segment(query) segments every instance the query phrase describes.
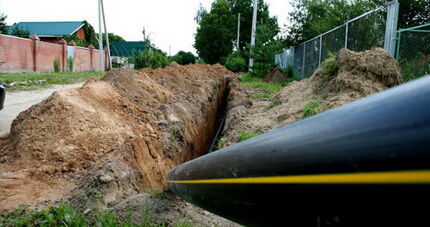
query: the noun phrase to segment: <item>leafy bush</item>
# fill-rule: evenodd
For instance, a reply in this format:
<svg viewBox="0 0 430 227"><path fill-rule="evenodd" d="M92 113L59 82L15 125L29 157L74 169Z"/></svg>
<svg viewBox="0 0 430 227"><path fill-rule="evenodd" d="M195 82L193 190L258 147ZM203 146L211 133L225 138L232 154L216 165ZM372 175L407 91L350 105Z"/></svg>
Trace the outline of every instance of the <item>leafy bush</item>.
<svg viewBox="0 0 430 227"><path fill-rule="evenodd" d="M231 54L227 57L225 65L230 71L237 72L244 72L247 70L247 66L246 61L243 57L241 57L239 52L236 52Z"/></svg>
<svg viewBox="0 0 430 227"><path fill-rule="evenodd" d="M135 68L139 69L146 68L150 68L155 69L160 67L164 67L168 65L170 63L168 58L165 53L164 53L160 50L155 49L151 48L147 48L146 50L132 60L135 64Z"/></svg>
<svg viewBox="0 0 430 227"><path fill-rule="evenodd" d="M54 71L58 73L59 71L60 73L60 60L58 57L54 59L53 63L54 69Z"/></svg>
<svg viewBox="0 0 430 227"><path fill-rule="evenodd" d="M323 110L321 107L321 102L317 100L310 100L304 107L303 112L302 119L304 119L315 115L323 111Z"/></svg>
<svg viewBox="0 0 430 227"><path fill-rule="evenodd" d="M323 62L321 66L322 68L322 76L323 78L327 78L336 73L338 69L337 63L337 59L335 55L333 53L329 53L328 56L328 58Z"/></svg>
<svg viewBox="0 0 430 227"><path fill-rule="evenodd" d="M73 65L74 61L73 63L73 57L68 57L67 60L67 67L69 72L73 72Z"/></svg>
<svg viewBox="0 0 430 227"><path fill-rule="evenodd" d="M195 64L196 60L196 57L190 52L179 51L175 56L171 57L171 61L174 61L181 65L194 64Z"/></svg>

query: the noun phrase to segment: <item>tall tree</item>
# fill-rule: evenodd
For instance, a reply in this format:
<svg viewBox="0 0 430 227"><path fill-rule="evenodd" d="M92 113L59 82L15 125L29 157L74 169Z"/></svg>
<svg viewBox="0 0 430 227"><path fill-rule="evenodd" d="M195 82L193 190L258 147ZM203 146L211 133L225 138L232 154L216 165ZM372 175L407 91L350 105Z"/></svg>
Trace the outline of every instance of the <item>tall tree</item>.
<svg viewBox="0 0 430 227"><path fill-rule="evenodd" d="M7 33L7 29L5 21L7 17L6 15L0 13L0 34L5 34Z"/></svg>
<svg viewBox="0 0 430 227"><path fill-rule="evenodd" d="M222 58L226 57L232 52L235 27L235 18L232 12L230 3L225 0L217 0L212 4L210 13L200 10L199 11L196 17L198 24L197 32L195 36L195 40L194 47L196 48L199 55L206 63L212 64L220 62Z"/></svg>
<svg viewBox="0 0 430 227"><path fill-rule="evenodd" d="M237 17L239 12L241 14L240 23L240 50L244 50L250 42L251 38L251 32L253 13L253 0L227 0L232 6L232 12L236 18L235 27L236 29L237 25ZM264 24L268 26L273 28L278 27L277 18L275 17L270 17L269 12L269 8L267 4L266 4L264 0L258 0L258 7L257 16L259 24ZM237 40L236 33L234 33L234 40Z"/></svg>

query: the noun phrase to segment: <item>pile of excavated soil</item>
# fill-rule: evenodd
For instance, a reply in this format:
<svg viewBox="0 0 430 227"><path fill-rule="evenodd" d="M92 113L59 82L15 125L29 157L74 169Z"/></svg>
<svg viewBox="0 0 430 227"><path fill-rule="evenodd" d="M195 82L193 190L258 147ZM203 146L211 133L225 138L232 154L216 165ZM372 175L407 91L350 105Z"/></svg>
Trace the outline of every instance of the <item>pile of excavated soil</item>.
<svg viewBox="0 0 430 227"><path fill-rule="evenodd" d="M296 122L304 117L304 108L309 102L318 103L318 107L319 111L323 111L343 105L400 84L401 80L400 68L394 59L384 50L380 48L376 48L372 50L361 52L356 52L345 49L341 50L336 57L335 66L328 75L324 72L322 67L316 70L311 78L300 81L293 82L287 86L273 97L271 101L260 101L247 98L250 92L249 90L238 85L231 84L232 90L229 99L233 101L228 106L228 113L225 126L223 133L223 137L227 142L228 145L238 142L239 138L239 132L243 131L257 133L264 133L277 128ZM279 104L270 109L271 103Z"/></svg>
<svg viewBox="0 0 430 227"><path fill-rule="evenodd" d="M264 76L262 80L265 82L276 83L280 83L284 82L287 78L285 74L282 71L275 67L273 67L268 74Z"/></svg>
<svg viewBox="0 0 430 227"><path fill-rule="evenodd" d="M226 78L235 74L220 65L174 65L162 69L137 71L123 70L111 70L102 80L89 80L82 88L62 90L54 93L47 99L20 114L13 122L10 135L0 140L0 212L14 209L21 204L35 205L66 198L82 208L101 196L104 205L113 204L129 195L148 191L165 189L165 176L169 170L179 164L204 154L212 141L219 107L225 100Z"/></svg>

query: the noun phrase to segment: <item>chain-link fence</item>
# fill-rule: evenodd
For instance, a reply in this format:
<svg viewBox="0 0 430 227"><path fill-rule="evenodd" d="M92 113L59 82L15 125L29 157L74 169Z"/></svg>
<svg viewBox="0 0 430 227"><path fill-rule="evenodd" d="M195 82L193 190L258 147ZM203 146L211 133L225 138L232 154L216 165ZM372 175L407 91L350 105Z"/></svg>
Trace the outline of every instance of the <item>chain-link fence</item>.
<svg viewBox="0 0 430 227"><path fill-rule="evenodd" d="M398 1L393 1L366 13L354 19L349 21L342 25L316 37L301 44L287 50L283 53L275 56L275 64L277 64L283 69L291 65L297 74L302 78L310 77L313 73L326 58L330 56L330 53L335 54L342 48L347 48L354 51L359 51L368 50L374 47L383 47L392 54L394 54L395 44L395 35L397 23L398 11L399 6Z"/></svg>
<svg viewBox="0 0 430 227"><path fill-rule="evenodd" d="M404 82L411 80L430 74L430 24L427 24L415 27L406 29L402 29L397 32L397 43L396 58L401 66L402 68L402 74Z"/></svg>

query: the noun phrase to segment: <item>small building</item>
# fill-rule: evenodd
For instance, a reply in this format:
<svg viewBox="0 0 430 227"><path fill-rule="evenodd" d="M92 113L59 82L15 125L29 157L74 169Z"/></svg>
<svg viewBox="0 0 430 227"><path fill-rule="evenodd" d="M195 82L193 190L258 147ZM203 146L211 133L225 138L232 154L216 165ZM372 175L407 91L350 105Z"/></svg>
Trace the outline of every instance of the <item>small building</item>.
<svg viewBox="0 0 430 227"><path fill-rule="evenodd" d="M16 28L26 31L30 31L30 35L36 34L42 41L49 42L57 42L62 38L66 36L71 36L75 34L79 40L86 40L84 26L85 25L84 21L64 21L62 22L22 22L16 23L8 28L12 30L12 29Z"/></svg>

